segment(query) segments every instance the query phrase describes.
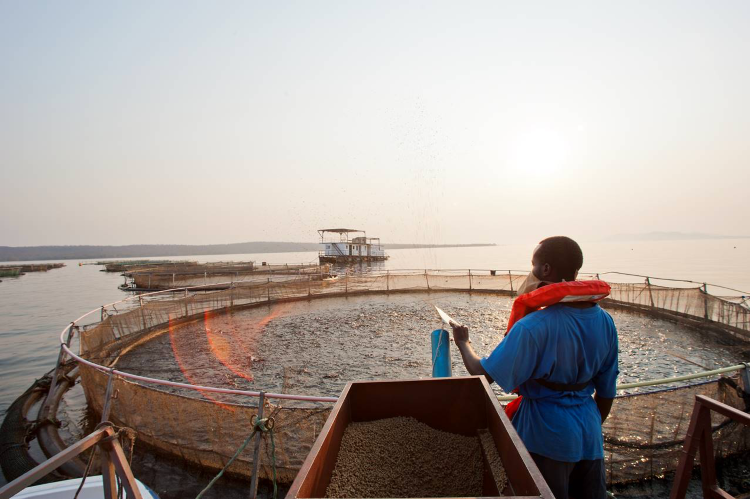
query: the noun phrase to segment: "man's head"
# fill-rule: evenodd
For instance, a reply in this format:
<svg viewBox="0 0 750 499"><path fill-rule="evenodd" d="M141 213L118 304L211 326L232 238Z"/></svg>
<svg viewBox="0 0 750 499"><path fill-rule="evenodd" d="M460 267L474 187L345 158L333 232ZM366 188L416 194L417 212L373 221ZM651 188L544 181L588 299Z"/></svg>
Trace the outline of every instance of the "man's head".
<svg viewBox="0 0 750 499"><path fill-rule="evenodd" d="M578 271L583 265L583 256L580 246L573 240L564 236L555 236L543 239L535 249L532 258L532 271L535 276L542 281L553 282L572 281L576 279Z"/></svg>

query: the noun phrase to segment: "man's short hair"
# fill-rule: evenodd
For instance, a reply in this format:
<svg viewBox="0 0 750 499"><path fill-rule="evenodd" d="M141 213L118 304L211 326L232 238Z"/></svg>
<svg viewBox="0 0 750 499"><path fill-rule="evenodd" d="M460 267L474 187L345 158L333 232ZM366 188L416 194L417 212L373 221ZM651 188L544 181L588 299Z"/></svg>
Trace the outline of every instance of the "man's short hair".
<svg viewBox="0 0 750 499"><path fill-rule="evenodd" d="M564 236L553 236L540 241L540 247L538 251L538 256L541 262L549 264L552 269L557 273L558 277L567 281L574 281L577 271L583 266L583 256L581 248L575 241L568 237Z"/></svg>

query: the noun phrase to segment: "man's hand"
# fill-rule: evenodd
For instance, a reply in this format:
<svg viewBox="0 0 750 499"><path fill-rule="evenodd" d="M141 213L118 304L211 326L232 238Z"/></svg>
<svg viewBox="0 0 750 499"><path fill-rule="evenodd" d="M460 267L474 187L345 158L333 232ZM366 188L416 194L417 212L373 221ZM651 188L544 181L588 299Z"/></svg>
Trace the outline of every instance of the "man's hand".
<svg viewBox="0 0 750 499"><path fill-rule="evenodd" d="M454 341L461 355L465 366L469 374L474 375L484 375L490 385L493 381L490 375L486 372L481 364L481 360L474 351L469 340L469 328L465 326L451 322L450 325L453 330L453 335Z"/></svg>
<svg viewBox="0 0 750 499"><path fill-rule="evenodd" d="M467 326L460 325L453 322L451 322L450 325L453 331L453 337L456 344L469 342L469 330Z"/></svg>

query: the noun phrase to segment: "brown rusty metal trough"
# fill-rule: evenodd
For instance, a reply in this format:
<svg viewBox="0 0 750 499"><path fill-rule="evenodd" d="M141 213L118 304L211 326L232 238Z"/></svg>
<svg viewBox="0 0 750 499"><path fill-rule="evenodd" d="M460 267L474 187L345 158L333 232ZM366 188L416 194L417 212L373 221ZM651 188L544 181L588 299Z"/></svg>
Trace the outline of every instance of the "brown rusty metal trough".
<svg viewBox="0 0 750 499"><path fill-rule="evenodd" d="M483 376L465 377L416 380L350 382L343 391L287 495L287 499L324 498L331 478L345 429L350 422L370 421L400 416L411 417L436 429L468 436L476 436L477 430L487 428L492 435L508 477L508 485L499 492L486 468L483 489L483 497L504 497L553 499L553 495Z"/></svg>

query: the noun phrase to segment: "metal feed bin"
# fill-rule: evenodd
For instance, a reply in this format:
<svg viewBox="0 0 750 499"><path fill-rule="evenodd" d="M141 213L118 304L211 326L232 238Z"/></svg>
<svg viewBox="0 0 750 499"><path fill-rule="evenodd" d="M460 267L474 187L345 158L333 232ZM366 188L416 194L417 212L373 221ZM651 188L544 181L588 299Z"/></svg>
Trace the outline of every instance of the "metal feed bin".
<svg viewBox="0 0 750 499"><path fill-rule="evenodd" d="M477 430L487 428L491 433L508 477L508 485L500 493L486 471L482 497L537 497L553 499L553 495L483 376L414 380L349 382L344 389L287 494L287 499L323 498L329 485L345 429L350 422L371 421L400 416L412 417L438 430L464 435L476 435Z"/></svg>

